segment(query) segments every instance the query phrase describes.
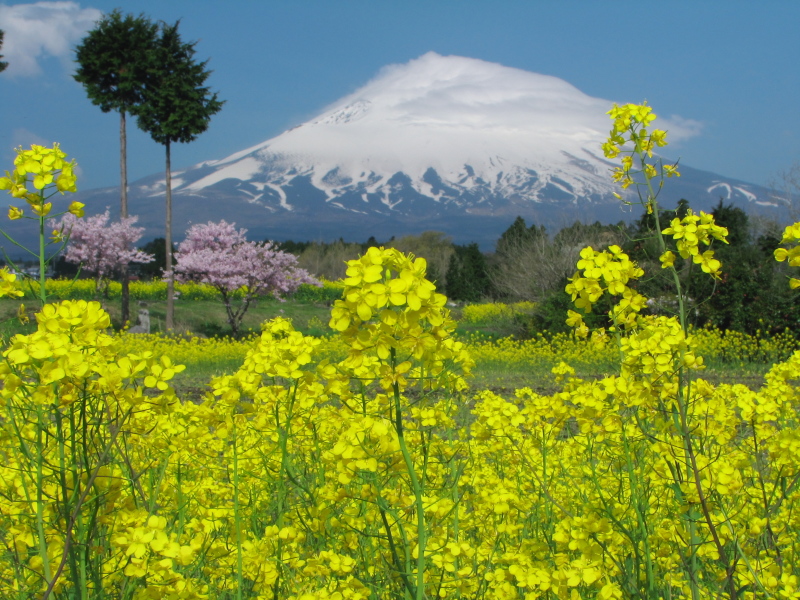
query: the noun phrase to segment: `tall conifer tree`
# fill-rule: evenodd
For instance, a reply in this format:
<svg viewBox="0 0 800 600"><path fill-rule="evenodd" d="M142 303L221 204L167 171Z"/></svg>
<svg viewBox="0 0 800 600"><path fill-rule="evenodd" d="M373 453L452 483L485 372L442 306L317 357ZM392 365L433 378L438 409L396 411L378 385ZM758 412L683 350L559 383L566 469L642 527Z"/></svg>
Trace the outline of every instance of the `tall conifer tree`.
<svg viewBox="0 0 800 600"><path fill-rule="evenodd" d="M135 114L142 102L146 78L149 72L151 56L157 42L158 26L145 16L124 15L118 10L114 10L101 19L76 48L76 61L78 65L74 78L83 84L92 103L99 106L103 112L118 111L120 115L120 215L122 219L128 218L127 190L127 155L126 114ZM122 273L122 323L129 319L129 289L127 267Z"/></svg>
<svg viewBox="0 0 800 600"><path fill-rule="evenodd" d="M454 246L455 251L450 260L446 276L446 291L448 298L459 301L476 302L482 301L491 295L492 287L485 258L476 242L465 246Z"/></svg>
<svg viewBox="0 0 800 600"><path fill-rule="evenodd" d="M171 144L175 142L186 143L192 141L207 129L211 116L218 112L224 103L204 85L212 71L206 70L207 61L197 63L194 58L196 42L186 43L181 40L178 21L173 25L162 23L159 37L154 55L155 60L144 91L143 103L137 114L139 127L150 134L153 140L165 146L166 158L166 216L165 237L166 259L165 263L168 286L166 325L168 329L174 328L174 275L172 269L172 239Z"/></svg>

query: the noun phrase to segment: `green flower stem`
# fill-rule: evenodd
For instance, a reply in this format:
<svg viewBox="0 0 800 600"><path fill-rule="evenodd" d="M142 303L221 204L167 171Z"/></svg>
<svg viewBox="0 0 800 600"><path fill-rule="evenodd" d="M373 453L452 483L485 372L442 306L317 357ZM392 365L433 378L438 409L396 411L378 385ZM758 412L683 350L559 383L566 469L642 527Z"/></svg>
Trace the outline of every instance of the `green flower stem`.
<svg viewBox="0 0 800 600"><path fill-rule="evenodd" d="M519 454L519 456L525 466L529 469L529 473L533 476L539 486L542 495L554 506L559 509L560 512L567 517L573 518L576 515L554 497L547 488L537 472L538 464L532 464L525 452L524 449L519 446L515 440L510 440L514 448Z"/></svg>
<svg viewBox="0 0 800 600"><path fill-rule="evenodd" d="M242 600L243 580L243 558L242 547L243 541L240 510L239 493L239 474L237 432L235 414L232 420L233 454L233 494L235 527L237 543L237 587L236 596L237 600Z"/></svg>
<svg viewBox="0 0 800 600"><path fill-rule="evenodd" d="M650 534L647 518L647 506L642 507L640 503L648 504L645 493L639 488L639 478L633 463L629 441L623 425L622 431L626 465L630 484L631 503L636 514L639 531L644 548L643 554L646 567L647 589L647 597L657 598L656 586L654 577L652 557L649 540Z"/></svg>
<svg viewBox="0 0 800 600"><path fill-rule="evenodd" d="M290 470L290 460L288 446L288 441L293 413L293 409L299 382L295 380L292 386L286 409L286 416L283 424L281 423L280 410L280 403L276 403L274 410L275 423L279 438L279 448L281 454L279 472L277 478L277 489L276 524L279 530L283 527L288 495L288 486L286 481ZM283 557L283 540L279 537L277 545L277 559L279 575L273 586L273 595L276 600L279 598L281 579L284 570Z"/></svg>
<svg viewBox="0 0 800 600"><path fill-rule="evenodd" d="M636 145L634 151L639 159L642 166L642 172L644 176L647 188L647 200L646 207L652 211L655 221L657 236L656 235L661 255L667 250L666 244L660 223L659 205L657 199L657 195L652 184L652 179L647 173L643 166L646 164L646 153L643 151L637 137ZM679 318L681 326L684 332L688 332L687 328L684 302L681 283L676 269L673 265L670 269L677 294L679 309Z"/></svg>
<svg viewBox="0 0 800 600"><path fill-rule="evenodd" d="M459 540L459 516L460 500L458 492L458 484L461 474L461 470L455 468L455 460L451 460L450 467L450 477L454 480L451 488L452 500L454 504L453 509L454 514L452 522L453 530L453 539L457 544ZM460 567L460 557L457 556L455 565L456 573ZM462 596L460 588L456 594L456 598L460 599Z"/></svg>
<svg viewBox="0 0 800 600"><path fill-rule="evenodd" d="M737 531L732 527L730 518L723 504L720 502L720 509L725 517L725 524L730 534L733 545L737 555L741 558L755 582L760 591L764 594L770 595L769 594L768 590L766 590L759 577L757 572L753 568L751 562L739 543L738 538Z"/></svg>
<svg viewBox="0 0 800 600"><path fill-rule="evenodd" d="M726 576L731 600L738 598L738 593L734 580L735 564L729 561L725 550L716 527L711 517L708 500L702 485L700 471L696 459L696 454L693 449L691 432L688 426L684 403L679 403L679 408L683 409L681 413L681 423L686 432L685 441L686 450L690 461L689 465L695 487L698 494L703 515L710 531L719 556L722 561L726 571ZM679 398L683 389L679 388Z"/></svg>
<svg viewBox="0 0 800 600"><path fill-rule="evenodd" d="M43 562L43 569L45 580L49 585L52 581L52 577L47 550L47 543L44 528L44 480L43 467L45 453L43 438L45 427L41 408L37 403L37 440L36 444L37 452L36 456L37 478L37 498L36 502L37 512L38 547L40 558Z"/></svg>
<svg viewBox="0 0 800 600"><path fill-rule="evenodd" d="M426 527L422 494L422 487L417 477L412 458L406 444L403 433L402 414L399 385L395 380L392 385L395 407L395 429L397 433L400 447L411 482L415 498L415 503L417 514L418 551L417 562L416 600L421 600L425 597L424 588L425 561L426 533ZM391 347L390 354L392 373L396 373L397 362L396 355L396 349Z"/></svg>
<svg viewBox="0 0 800 600"><path fill-rule="evenodd" d="M27 441L19 435L19 430L16 421L14 412L10 408L10 401L9 404L9 421L13 428L18 441L21 453L30 463L30 451L27 445ZM32 506L34 503L29 485L29 481L25 474L29 473L26 469L20 468L20 477L25 501L28 506ZM14 576L21 580L23 577L23 572L27 572L27 568L18 561L14 561ZM23 596L24 590L20 589L18 596L18 600L22 600L28 596ZM37 542L39 536L37 531Z"/></svg>
<svg viewBox="0 0 800 600"><path fill-rule="evenodd" d="M178 533L179 538L183 535L185 526L186 501L183 494L183 480L181 470L182 461L181 461L179 456L176 467L177 493L178 517Z"/></svg>
<svg viewBox="0 0 800 600"><path fill-rule="evenodd" d="M750 423L753 433L753 451L752 455L756 457L757 463L756 471L764 509L764 513L767 519L766 528L769 535L769 543L775 551L775 559L777 564L782 566L783 562L780 550L775 541L771 516L773 511L771 510L772 498L777 489L777 485L774 489L770 499L767 496L763 473L762 455L758 451L759 443L755 417ZM775 478L780 480L780 474Z"/></svg>
<svg viewBox="0 0 800 600"><path fill-rule="evenodd" d="M116 444L116 439L122 428L120 427L112 432L111 438L99 455L96 465L91 467L91 472L86 485L83 491L72 509L72 513L68 517L66 531L72 531L78 519L80 511L85 502L90 490L91 490L98 475L101 466L107 459L109 454ZM66 564L70 555L73 551L72 546L72 536L66 535L64 547L59 565L53 576L48 582L48 586L43 595L41 600L48 600L53 591L54 587ZM130 411L124 416L123 421L130 415Z"/></svg>
<svg viewBox="0 0 800 600"><path fill-rule="evenodd" d="M400 523L398 517L390 508L381 494L381 490L379 489L376 503L378 507L393 559L406 591L409 596L416 596L414 587L409 578L411 558L405 534L401 524L400 527L401 536L404 542L405 564L402 564L398 554L391 527L386 515L389 514L394 518L396 523Z"/></svg>
<svg viewBox="0 0 800 600"><path fill-rule="evenodd" d="M609 505L608 500L604 494L604 489L597 476L597 461L594 456L593 447L590 440L588 448L589 464L592 472L591 481L599 498L607 517L631 543L632 550L636 558L635 567L637 570L637 580L632 583L629 579L623 583L629 588L631 595L636 595L638 588L638 574L640 559L639 547L635 535L619 518L615 513L613 507ZM619 558L610 553L609 556L620 571L620 579L622 579L627 573ZM595 538L595 540L605 549L605 545Z"/></svg>
<svg viewBox="0 0 800 600"><path fill-rule="evenodd" d="M64 523L68 522L74 503L81 493L80 484L81 474L77 469L78 462L74 459L77 446L74 425L69 428L69 441L64 429L64 416L58 408L54 407L54 413L56 428L56 438L58 446L59 470L63 507ZM80 576L79 559L75 552L70 552L69 557L69 566L73 584L79 587L79 598L85 598L84 589L84 582ZM70 528L64 531L65 538L75 539L75 532ZM70 444L71 461L67 462L66 449L68 440ZM72 477L72 492L68 490L67 473ZM70 426L75 424L70 410ZM78 521L82 513L78 511Z"/></svg>
<svg viewBox="0 0 800 600"><path fill-rule="evenodd" d="M45 267L46 263L45 258L45 235L44 231L45 223L45 216L39 216L39 287L40 285L39 298L43 307L47 302ZM45 203L44 195L43 192L40 197L41 206Z"/></svg>
<svg viewBox="0 0 800 600"><path fill-rule="evenodd" d="M156 513L159 491L164 481L171 457L171 453L164 458L157 470L151 468L147 470L150 486L149 493L150 495L148 509L148 514L152 515Z"/></svg>
<svg viewBox="0 0 800 600"><path fill-rule="evenodd" d="M550 503L544 503L545 529L543 533L548 546L551 552L555 552L555 546L553 538L555 530L554 514ZM543 426L541 435L540 452L542 459L542 474L541 481L542 487L546 489L549 485L548 468L548 453L547 442Z"/></svg>

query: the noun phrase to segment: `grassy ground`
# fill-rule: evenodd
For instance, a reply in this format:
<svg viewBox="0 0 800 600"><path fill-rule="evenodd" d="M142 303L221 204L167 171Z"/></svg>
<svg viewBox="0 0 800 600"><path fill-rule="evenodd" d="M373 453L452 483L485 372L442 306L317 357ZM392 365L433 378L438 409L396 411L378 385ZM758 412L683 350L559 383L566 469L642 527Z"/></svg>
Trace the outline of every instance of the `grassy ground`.
<svg viewBox="0 0 800 600"><path fill-rule="evenodd" d="M330 306L322 303L311 303L291 301L282 302L269 297L262 298L251 304L242 322L242 335L247 336L260 331L261 322L280 316L292 319L295 328L307 335L328 335L330 331L327 326L330 316ZM196 300L186 301L176 300L175 305L175 333L184 335L188 333L207 337L228 336L232 331L228 324L225 309L221 301L207 300ZM0 301L0 334L6 338L17 333L29 333L35 330L34 315L39 306L37 300L25 300L26 312L31 321L28 325L20 324L18 317L19 301L2 297ZM459 324L459 334L479 334L486 337L499 338L518 333L518 328L506 322L483 324ZM140 308L146 308L150 313L152 333L165 332L166 301L135 302L131 301L132 320ZM105 300L101 298L100 302L111 317L113 327L118 330L121 325L121 313L119 299ZM460 311L457 307L451 312L457 321L460 317Z"/></svg>
<svg viewBox="0 0 800 600"><path fill-rule="evenodd" d="M280 316L291 318L296 328L307 335L322 335L328 332L327 324L330 316L330 307L323 304L304 303L287 301L283 302L270 298L263 298L251 304L242 322L242 335L246 336L260 331L260 325L263 321ZM175 334L192 334L206 337L230 335L232 330L228 324L224 307L221 301L205 300L182 301L178 299L175 303ZM17 317L19 301L2 298L0 302L0 334L6 337L18 333L29 333L35 329L35 325L33 316L39 305L34 301L26 301L27 313L32 322L27 325L21 325ZM131 312L134 320L139 308L145 308L150 312L151 333L165 332L166 301L131 302ZM110 314L114 328L118 329L121 324L119 300L101 301L104 309Z"/></svg>
<svg viewBox="0 0 800 600"><path fill-rule="evenodd" d="M183 338L198 337L196 348L189 344L182 347L180 359L188 368L173 381L181 397L199 398L207 389L208 382L215 376L235 371L241 364L249 344L247 339L233 340L228 337L231 332L222 302L201 300L176 301L176 333ZM607 355L593 359L591 355L582 358L556 347L549 349L545 346L541 351L524 353L520 356L501 352L482 351L470 382L472 390L488 389L503 395L511 395L516 388L530 387L538 393L551 394L560 389L549 370L562 359L576 368L578 377L598 378L616 371L617 365ZM252 304L243 321L244 338L251 337L258 332L263 321L279 316L291 318L296 328L308 335L322 336L331 333L327 326L331 307L321 303L283 302L268 298ZM707 360L707 368L701 376L713 383L742 383L756 390L763 382L763 376L774 361L783 359L787 353L785 349L768 360L751 361L737 360ZM0 334L6 339L17 333L29 333L35 329L34 313L38 306L35 302L28 302L27 313L32 321L25 325L20 324L18 316L19 301L0 299ZM457 334L465 340L498 339L517 333L509 322L459 324ZM166 302L151 301L141 304L150 311L152 333L163 332ZM136 336L131 336L132 344L160 345L158 351L172 354L174 341L149 339L136 342ZM102 302L115 325L119 326L120 309L118 300ZM139 303L133 303L132 312L139 311ZM452 314L457 320L460 316L457 308Z"/></svg>

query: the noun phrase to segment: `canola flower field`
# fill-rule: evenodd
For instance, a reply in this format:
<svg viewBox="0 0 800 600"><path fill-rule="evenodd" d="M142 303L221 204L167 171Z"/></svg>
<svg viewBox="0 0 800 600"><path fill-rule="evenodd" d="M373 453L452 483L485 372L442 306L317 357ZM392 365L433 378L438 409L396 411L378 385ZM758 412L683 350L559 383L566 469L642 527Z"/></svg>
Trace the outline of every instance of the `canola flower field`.
<svg viewBox="0 0 800 600"><path fill-rule="evenodd" d="M427 261L390 249L373 247L349 265L329 317L330 337L305 335L280 316L264 323L260 335L248 341L177 339L111 333L109 316L99 303L76 299L48 302L42 255L36 331L9 339L0 362L0 597L13 599L104 600L429 600L435 598L482 600L800 599L800 354L789 334L768 340L687 327L681 273L692 266L715 278L721 269L711 247L728 236L709 214L688 212L661 227L655 189L678 168L651 161L653 148L666 145L666 132L649 127L655 116L647 105L627 104L609 110L614 125L603 151L609 160L623 155L613 180L640 191L641 204L655 216L662 271L674 282L680 311L675 316L649 315L637 285L645 272L618 247L584 249L567 289L576 308L567 314L573 334L522 341L458 336L447 302L427 278ZM57 146L18 151L17 168L0 185L28 203L41 228L52 207L43 190L74 191L73 166ZM544 392L524 384L505 394L470 383L470 374L480 364L547 365L556 388ZM178 375L216 356L230 360L237 359L212 378L204 395L183 399L172 385ZM775 360L757 386L706 378L712 359L734 366ZM799 223L786 228L776 259L800 267ZM582 317L603 299L612 300L609 328L590 331ZM494 306L466 310L466 319L503 318L531 308ZM0 269L0 296L24 296L14 275ZM23 208L11 207L10 218L23 218ZM595 372L584 376L579 367L591 363ZM81 203L72 203L68 211L81 216Z"/></svg>
<svg viewBox="0 0 800 600"><path fill-rule="evenodd" d="M800 376L800 353L771 369L761 390L695 379L685 417L693 422L701 482L693 484L666 404L677 376L671 362L704 349L724 358L744 349L753 357L791 354L790 338L764 340L705 330L687 338L660 318L630 338L648 340L648 352L632 364L608 336L458 341L441 297L424 278L424 260L408 258L396 251L373 249L353 265L344 296L331 310L332 337L316 338L298 333L285 318L268 321L259 337L241 340L107 334L108 317L96 303L76 300L48 306L38 315L39 331L13 340L5 353L3 439L1 584L5 598L34 598L46 593L63 598L408 598L421 586L433 597L498 598L622 598L653 590L647 597L687 597L717 598L725 588L724 561L702 515L705 502L723 549L746 556L732 572L745 597L783 597L796 586L797 419L792 379ZM523 386L507 397L469 386L468 372L479 362L551 365L560 390L545 396ZM185 367L224 359L236 364L212 381L205 397L181 402L170 384ZM598 362L617 374L586 380L576 378L571 363ZM394 309L365 313L376 291L404 295ZM646 370L646 358L668 357L668 370ZM54 401L59 408L55 422L42 411ZM385 267L376 281L373 262ZM478 307L474 311L492 314L497 308ZM458 417L470 406L468 424Z"/></svg>

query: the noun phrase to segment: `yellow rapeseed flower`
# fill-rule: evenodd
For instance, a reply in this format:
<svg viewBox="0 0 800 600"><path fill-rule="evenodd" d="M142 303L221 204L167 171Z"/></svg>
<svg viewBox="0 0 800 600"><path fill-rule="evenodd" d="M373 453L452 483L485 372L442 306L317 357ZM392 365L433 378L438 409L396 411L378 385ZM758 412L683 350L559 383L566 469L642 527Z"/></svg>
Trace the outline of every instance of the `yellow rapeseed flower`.
<svg viewBox="0 0 800 600"><path fill-rule="evenodd" d="M75 201L70 204L68 208L68 212L69 212L77 217L84 217L84 210L85 204Z"/></svg>
<svg viewBox="0 0 800 600"><path fill-rule="evenodd" d="M19 287L16 274L10 273L6 267L3 267L0 271L0 297L4 297L8 296L15 297L21 297L25 294Z"/></svg>
<svg viewBox="0 0 800 600"><path fill-rule="evenodd" d="M66 162L66 156L57 143L50 148L33 144L28 151L20 147L16 149L15 168L12 172L6 171L6 177L0 177L0 189L8 190L13 197L27 200L35 214L41 218L48 215L53 206L46 202L45 191L52 185L59 193L76 192L75 162ZM11 207L8 215L11 220L20 218L24 215L20 209ZM33 190L28 189L28 184L32 184Z"/></svg>

